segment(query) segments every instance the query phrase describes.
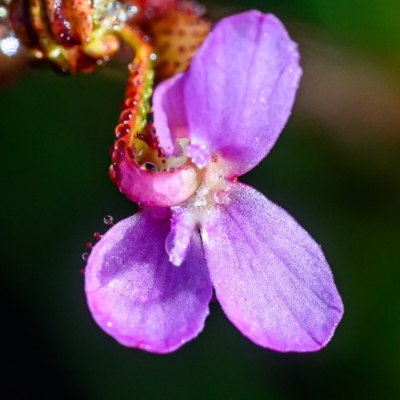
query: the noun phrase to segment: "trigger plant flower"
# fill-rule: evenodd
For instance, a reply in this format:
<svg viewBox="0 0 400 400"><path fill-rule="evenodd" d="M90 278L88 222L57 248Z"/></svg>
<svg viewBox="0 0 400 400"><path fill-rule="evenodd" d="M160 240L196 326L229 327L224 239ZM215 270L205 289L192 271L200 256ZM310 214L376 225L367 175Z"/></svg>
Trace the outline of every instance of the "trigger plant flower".
<svg viewBox="0 0 400 400"><path fill-rule="evenodd" d="M297 48L278 19L273 16L251 11L222 20L203 43L191 62L189 71L161 83L155 90L153 99L154 129L146 137L142 135L124 147L116 167L115 177L120 189L130 199L144 205L139 212L113 226L94 247L87 263L85 288L90 311L101 328L122 344L156 353L172 352L199 334L203 329L213 291L227 317L247 337L260 346L279 351L315 351L327 344L342 316L343 305L334 283L331 272L320 247L290 215L254 189L238 181L238 177L255 167L270 151L290 115L301 73Z"/></svg>

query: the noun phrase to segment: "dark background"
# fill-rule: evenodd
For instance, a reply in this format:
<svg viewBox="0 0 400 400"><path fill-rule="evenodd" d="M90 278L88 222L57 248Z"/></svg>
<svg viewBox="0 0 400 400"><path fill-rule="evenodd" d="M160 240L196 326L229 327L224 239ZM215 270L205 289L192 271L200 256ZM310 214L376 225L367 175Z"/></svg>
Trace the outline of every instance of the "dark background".
<svg viewBox="0 0 400 400"><path fill-rule="evenodd" d="M102 218L109 213L117 221L134 213L137 207L125 199L108 179L109 149L124 92L124 68L122 64L109 66L92 75L63 78L46 69L30 71L0 92L1 188L0 399L83 399L87 400L164 399L393 399L400 398L400 139L400 2L389 0L279 0L263 1L249 0L242 3L207 3L212 18L252 8L275 13L285 22L293 39L299 42L304 76L293 114L275 148L263 162L243 179L290 212L322 246L330 263L346 309L344 318L330 344L320 352L308 354L280 354L257 347L239 333L226 319L217 303L213 303L205 330L199 337L171 355L160 356L122 347L95 325L87 308L83 291L82 258L86 242L94 241L93 232L107 230Z"/></svg>

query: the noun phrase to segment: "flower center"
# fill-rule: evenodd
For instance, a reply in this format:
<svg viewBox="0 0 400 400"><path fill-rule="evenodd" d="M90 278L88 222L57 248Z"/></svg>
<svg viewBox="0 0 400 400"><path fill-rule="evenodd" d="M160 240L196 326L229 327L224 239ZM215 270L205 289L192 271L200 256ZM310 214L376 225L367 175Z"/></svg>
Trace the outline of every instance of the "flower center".
<svg viewBox="0 0 400 400"><path fill-rule="evenodd" d="M217 204L225 204L229 203L229 183L226 179L228 169L223 160L220 160L214 157L213 161L207 166L204 178L201 184L196 192L188 202L189 206L199 209L205 209L210 210Z"/></svg>
<svg viewBox="0 0 400 400"><path fill-rule="evenodd" d="M187 254L193 231L197 228L206 226L206 224L217 205L225 205L229 203L229 190L230 184L226 177L227 170L227 165L224 161L214 157L212 161L207 166L204 178L199 187L196 191L187 201L172 208L173 214L171 221L171 230L166 239L165 246L170 262L176 266L180 266ZM207 232L203 230L202 235L207 235Z"/></svg>
<svg viewBox="0 0 400 400"><path fill-rule="evenodd" d="M175 144L174 156L166 157L159 145L157 137L152 125L148 124L146 128L140 133L123 137L115 143L112 156L113 162L110 171L111 178L121 191L131 200L152 207L169 207L177 205L187 200L194 194L201 184L205 174L204 169L199 169L185 153L190 141L186 138L179 138Z"/></svg>
<svg viewBox="0 0 400 400"><path fill-rule="evenodd" d="M189 161L186 153L186 149L190 142L187 138L180 138L176 143L174 155L170 157L166 157L165 155L159 147L158 140L152 125L148 125L144 133L138 133L134 136L136 140L133 143L136 150L135 160L142 169L153 173L160 172L174 172L176 168L182 166Z"/></svg>

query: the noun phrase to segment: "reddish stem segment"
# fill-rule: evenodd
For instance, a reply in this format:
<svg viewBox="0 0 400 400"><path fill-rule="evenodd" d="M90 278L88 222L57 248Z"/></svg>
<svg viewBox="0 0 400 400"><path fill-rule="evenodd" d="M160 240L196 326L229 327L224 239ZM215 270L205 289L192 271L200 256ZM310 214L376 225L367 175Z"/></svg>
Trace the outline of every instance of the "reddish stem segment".
<svg viewBox="0 0 400 400"><path fill-rule="evenodd" d="M125 97L126 98L122 106L119 122L115 130L115 134L117 139L111 151L112 163L110 170L110 177L115 184L119 187L119 163L126 153L130 158L135 158L137 154L141 149L141 143L147 143L148 134L144 130L147 124L147 117L150 110L149 101L153 91L154 76L153 63L154 55L152 47L148 42L148 37L136 29L125 26L119 33L121 38L135 50L135 56L133 62L128 66L129 74Z"/></svg>

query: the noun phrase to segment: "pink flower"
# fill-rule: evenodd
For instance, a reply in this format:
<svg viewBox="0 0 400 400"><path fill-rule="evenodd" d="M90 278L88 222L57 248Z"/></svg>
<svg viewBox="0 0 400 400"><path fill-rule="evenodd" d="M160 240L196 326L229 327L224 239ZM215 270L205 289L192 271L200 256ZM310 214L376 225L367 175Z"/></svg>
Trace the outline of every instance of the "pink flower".
<svg viewBox="0 0 400 400"><path fill-rule="evenodd" d="M320 248L293 218L254 189L237 181L237 177L249 171L265 157L276 141L290 114L301 73L297 49L280 22L274 16L252 11L224 19L218 24L193 59L189 71L161 84L154 93L153 104L156 147L139 141L130 152L125 152L118 166L120 188L130 199L143 203L145 207L137 214L122 221L109 230L95 246L88 260L86 271L86 291L89 307L97 323L121 344L158 353L167 353L175 350L199 334L205 323L213 290L227 316L240 331L258 345L279 351L315 351L324 346L330 339L342 316L343 306L328 265Z"/></svg>

